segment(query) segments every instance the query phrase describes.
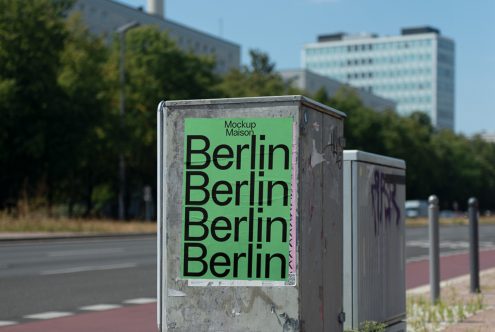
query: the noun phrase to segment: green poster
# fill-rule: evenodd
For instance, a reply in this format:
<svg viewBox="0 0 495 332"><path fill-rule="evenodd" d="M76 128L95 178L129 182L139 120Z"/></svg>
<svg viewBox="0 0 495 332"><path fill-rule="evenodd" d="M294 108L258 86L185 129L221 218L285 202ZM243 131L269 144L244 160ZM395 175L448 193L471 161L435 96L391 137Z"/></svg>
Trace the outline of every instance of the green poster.
<svg viewBox="0 0 495 332"><path fill-rule="evenodd" d="M184 139L184 160L182 210L182 223L181 278L189 280L190 285L239 285L295 285L295 230L293 174L293 118L185 118Z"/></svg>

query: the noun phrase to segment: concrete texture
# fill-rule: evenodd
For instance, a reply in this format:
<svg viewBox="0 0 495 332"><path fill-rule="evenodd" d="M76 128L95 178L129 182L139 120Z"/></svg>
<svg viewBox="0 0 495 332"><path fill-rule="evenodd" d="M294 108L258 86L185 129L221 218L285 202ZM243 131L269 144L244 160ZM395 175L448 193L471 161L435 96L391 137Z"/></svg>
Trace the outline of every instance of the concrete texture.
<svg viewBox="0 0 495 332"><path fill-rule="evenodd" d="M466 332L470 331L475 332L491 332L495 331L495 269L491 269L489 273L482 274L480 277L481 289L483 296L486 309L468 318L462 322L448 327L444 330L447 332ZM469 279L467 279L453 286L458 290L461 297L468 296L469 288Z"/></svg>

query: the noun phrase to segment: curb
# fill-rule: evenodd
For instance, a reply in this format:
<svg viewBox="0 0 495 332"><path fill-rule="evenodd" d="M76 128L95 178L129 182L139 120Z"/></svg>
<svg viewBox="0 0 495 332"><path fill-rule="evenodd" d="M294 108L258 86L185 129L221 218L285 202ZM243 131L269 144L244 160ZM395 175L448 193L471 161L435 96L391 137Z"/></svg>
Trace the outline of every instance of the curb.
<svg viewBox="0 0 495 332"><path fill-rule="evenodd" d="M75 239L89 239L93 238L97 239L102 238L131 238L145 236L156 236L156 232L146 232L142 233L116 233L100 234L102 233L94 234L79 234L75 233L53 234L41 234L23 235L8 237L4 237L0 234L0 244L8 242L19 242L52 240Z"/></svg>

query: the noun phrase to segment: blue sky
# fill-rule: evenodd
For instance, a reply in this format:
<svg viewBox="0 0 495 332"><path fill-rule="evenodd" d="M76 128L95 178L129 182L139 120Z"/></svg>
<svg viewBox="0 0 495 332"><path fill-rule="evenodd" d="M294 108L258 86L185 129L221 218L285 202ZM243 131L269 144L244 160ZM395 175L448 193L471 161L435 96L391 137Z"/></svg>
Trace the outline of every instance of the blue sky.
<svg viewBox="0 0 495 332"><path fill-rule="evenodd" d="M406 26L430 25L440 29L442 34L453 39L456 45L456 131L468 134L484 131L495 132L495 0L251 0L247 1L231 0L165 0L165 14L169 19L214 35L223 37L240 45L242 49L242 60L244 64L249 60L247 53L249 49L256 48L268 53L279 69L299 68L301 64L301 50L304 44L315 41L316 35L340 31L352 33L369 32L385 35L395 35L400 33L400 28ZM146 0L119 0L132 6L146 6Z"/></svg>

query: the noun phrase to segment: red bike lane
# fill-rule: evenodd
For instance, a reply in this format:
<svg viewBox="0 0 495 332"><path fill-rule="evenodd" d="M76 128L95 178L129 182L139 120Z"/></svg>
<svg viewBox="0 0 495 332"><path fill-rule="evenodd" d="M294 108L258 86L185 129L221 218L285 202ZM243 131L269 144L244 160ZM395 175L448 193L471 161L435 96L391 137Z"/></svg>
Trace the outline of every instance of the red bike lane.
<svg viewBox="0 0 495 332"><path fill-rule="evenodd" d="M8 326L0 328L0 332L109 332L157 332L156 317L156 303L137 305L127 307L92 313L86 313L60 318ZM441 257L441 279L444 280L461 276L469 273L469 257L468 253L460 253ZM406 263L406 288L410 289L428 284L429 261L425 259ZM490 250L485 250L480 252L480 266L481 270L495 267L495 249Z"/></svg>
<svg viewBox="0 0 495 332"><path fill-rule="evenodd" d="M451 254L441 257L440 268L440 274L441 280L445 280L450 279L464 275L469 274L469 253L465 252L458 254ZM429 259L424 259L422 260L414 261L406 263L406 288L410 289L429 284ZM489 250L484 250L480 251L480 270L483 270L495 267L495 249L491 249Z"/></svg>

